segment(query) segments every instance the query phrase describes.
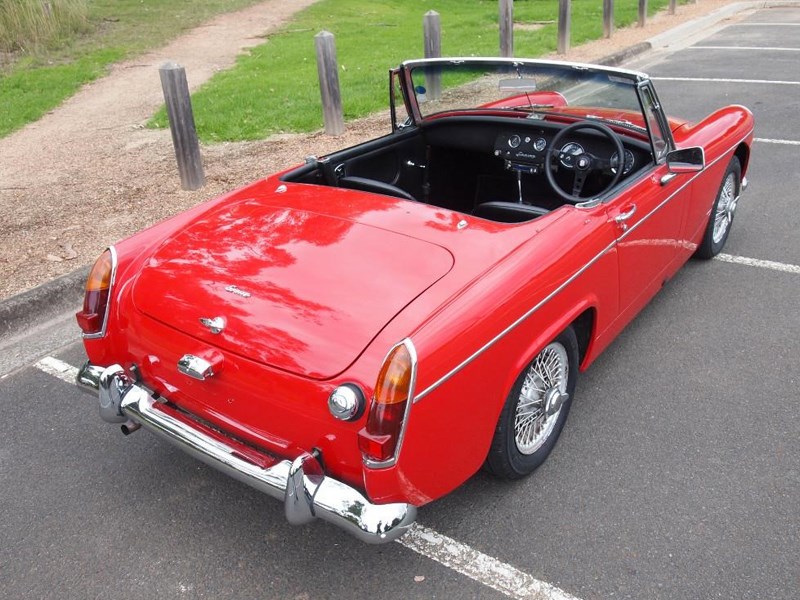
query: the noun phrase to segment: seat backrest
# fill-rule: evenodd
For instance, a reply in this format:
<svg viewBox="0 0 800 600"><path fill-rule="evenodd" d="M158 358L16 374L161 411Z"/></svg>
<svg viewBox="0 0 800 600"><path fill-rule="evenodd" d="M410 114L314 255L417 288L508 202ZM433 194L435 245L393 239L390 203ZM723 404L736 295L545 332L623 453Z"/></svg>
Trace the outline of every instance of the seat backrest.
<svg viewBox="0 0 800 600"><path fill-rule="evenodd" d="M472 214L477 217L483 218L489 220L507 223L517 223L532 220L549 212L548 210L540 207L513 202L493 201L479 204Z"/></svg>

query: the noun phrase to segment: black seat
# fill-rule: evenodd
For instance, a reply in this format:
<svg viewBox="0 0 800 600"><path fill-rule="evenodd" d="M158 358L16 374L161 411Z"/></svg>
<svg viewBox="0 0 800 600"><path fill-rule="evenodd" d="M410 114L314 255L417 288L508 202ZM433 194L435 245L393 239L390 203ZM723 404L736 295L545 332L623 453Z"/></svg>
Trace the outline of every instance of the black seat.
<svg viewBox="0 0 800 600"><path fill-rule="evenodd" d="M547 214L549 211L543 208L520 203L499 201L493 201L479 204L472 214L477 217L505 223L518 223L528 221Z"/></svg>

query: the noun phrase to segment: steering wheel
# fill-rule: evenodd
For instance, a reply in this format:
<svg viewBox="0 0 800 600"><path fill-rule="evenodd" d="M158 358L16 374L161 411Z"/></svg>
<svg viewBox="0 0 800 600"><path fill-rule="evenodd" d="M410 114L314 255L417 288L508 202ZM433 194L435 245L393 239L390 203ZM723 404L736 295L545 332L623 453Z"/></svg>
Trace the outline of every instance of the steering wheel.
<svg viewBox="0 0 800 600"><path fill-rule="evenodd" d="M601 195L616 185L622 175L625 155L622 143L618 135L606 125L589 121L581 121L568 126L563 129L554 137L547 150L545 157L545 172L548 182L555 193L564 199L572 203L586 201L580 195L587 176L594 171L609 171L613 175L611 180L596 196ZM584 151L578 154L573 154L561 151L564 146L562 142L575 132L583 129L589 129L597 131L604 135L614 145L618 159L613 165L611 158L605 159ZM565 191L555 179L553 168L563 161L571 163L574 174L572 193Z"/></svg>

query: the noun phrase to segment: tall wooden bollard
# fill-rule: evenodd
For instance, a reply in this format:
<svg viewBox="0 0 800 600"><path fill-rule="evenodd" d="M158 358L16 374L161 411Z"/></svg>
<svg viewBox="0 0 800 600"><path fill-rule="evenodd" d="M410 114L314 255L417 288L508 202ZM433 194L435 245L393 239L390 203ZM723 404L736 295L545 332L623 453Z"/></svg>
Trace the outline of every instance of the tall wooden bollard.
<svg viewBox="0 0 800 600"><path fill-rule="evenodd" d="M441 27L440 16L438 12L431 10L424 15L423 25L424 33L424 54L425 58L441 58ZM426 73L427 90L426 93L428 100L439 100L441 97L441 74L438 69L428 69Z"/></svg>
<svg viewBox="0 0 800 600"><path fill-rule="evenodd" d="M325 131L329 135L341 135L345 131L341 96L339 83L338 68L334 35L327 31L322 31L315 36L315 46Z"/></svg>
<svg viewBox="0 0 800 600"><path fill-rule="evenodd" d="M499 0L499 25L500 47L500 57L513 57L514 53L513 46L513 0Z"/></svg>
<svg viewBox="0 0 800 600"><path fill-rule="evenodd" d="M159 69L160 78L163 92L182 186L183 190L196 190L201 188L205 182L204 172L192 109L185 69L174 62L166 62Z"/></svg>
<svg viewBox="0 0 800 600"><path fill-rule="evenodd" d="M677 0L669 0L669 5L668 14L673 15L676 13L676 8Z"/></svg>
<svg viewBox="0 0 800 600"><path fill-rule="evenodd" d="M614 4L613 0L603 0L603 22L604 38L610 38L614 31Z"/></svg>
<svg viewBox="0 0 800 600"><path fill-rule="evenodd" d="M571 11L571 0L559 0L558 21L558 29L557 52L560 54L566 54L570 48Z"/></svg>
<svg viewBox="0 0 800 600"><path fill-rule="evenodd" d="M647 12L647 0L639 0L638 5L638 26L643 28L646 24Z"/></svg>

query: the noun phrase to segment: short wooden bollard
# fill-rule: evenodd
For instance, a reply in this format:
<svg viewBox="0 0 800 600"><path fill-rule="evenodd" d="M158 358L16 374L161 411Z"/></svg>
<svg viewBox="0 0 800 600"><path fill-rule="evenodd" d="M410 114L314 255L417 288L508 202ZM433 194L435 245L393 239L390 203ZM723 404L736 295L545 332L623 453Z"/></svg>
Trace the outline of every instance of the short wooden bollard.
<svg viewBox="0 0 800 600"><path fill-rule="evenodd" d="M557 52L560 54L566 54L570 48L571 11L571 0L559 0L558 23L558 29Z"/></svg>
<svg viewBox="0 0 800 600"><path fill-rule="evenodd" d="M431 10L424 15L423 27L424 31L424 54L425 58L437 58L441 57L441 27L440 16L438 12ZM439 100L441 97L441 73L437 70L428 69L426 73L427 90L426 93L428 100Z"/></svg>
<svg viewBox="0 0 800 600"><path fill-rule="evenodd" d="M647 12L647 0L639 0L638 5L638 26L643 28L646 24Z"/></svg>
<svg viewBox="0 0 800 600"><path fill-rule="evenodd" d="M513 0L499 0L499 21L500 43L500 57L513 57L514 53L513 46Z"/></svg>
<svg viewBox="0 0 800 600"><path fill-rule="evenodd" d="M325 131L327 135L341 135L345 132L341 95L338 74L338 67L334 35L327 31L322 31L315 36L315 45Z"/></svg>
<svg viewBox="0 0 800 600"><path fill-rule="evenodd" d="M603 0L603 22L604 38L610 38L614 31L614 5L613 0Z"/></svg>
<svg viewBox="0 0 800 600"><path fill-rule="evenodd" d="M201 188L205 182L202 160L195 125L185 69L174 62L167 62L160 66L159 71L178 167L182 188L186 190L196 190Z"/></svg>

